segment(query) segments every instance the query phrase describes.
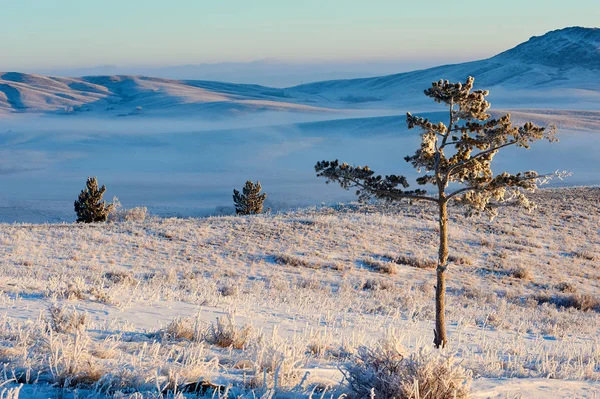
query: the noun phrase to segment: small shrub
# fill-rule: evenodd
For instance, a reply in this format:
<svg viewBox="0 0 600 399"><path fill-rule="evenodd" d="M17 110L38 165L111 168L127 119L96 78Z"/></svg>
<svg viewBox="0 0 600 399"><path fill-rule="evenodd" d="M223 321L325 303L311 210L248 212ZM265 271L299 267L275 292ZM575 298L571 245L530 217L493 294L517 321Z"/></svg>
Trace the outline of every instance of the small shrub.
<svg viewBox="0 0 600 399"><path fill-rule="evenodd" d="M574 294L572 295L564 296L560 296L554 297L554 304L559 307L572 308L583 311L593 311L600 312L600 299L594 296L587 294Z"/></svg>
<svg viewBox="0 0 600 399"><path fill-rule="evenodd" d="M133 277L129 273L121 271L112 271L104 273L103 278L107 280L114 285L135 285L139 282Z"/></svg>
<svg viewBox="0 0 600 399"><path fill-rule="evenodd" d="M469 395L471 379L471 373L455 363L454 358L437 355L430 355L423 351L412 355L403 362L404 370L404 390L407 399L467 399Z"/></svg>
<svg viewBox="0 0 600 399"><path fill-rule="evenodd" d="M84 330L87 323L87 318L86 314L78 312L75 308L69 310L64 307L57 305L52 305L47 308L48 314L46 319L53 331L60 333L73 333L79 331Z"/></svg>
<svg viewBox="0 0 600 399"><path fill-rule="evenodd" d="M480 241L480 245L483 247L492 248L494 247L494 242L488 239L485 238Z"/></svg>
<svg viewBox="0 0 600 399"><path fill-rule="evenodd" d="M323 286L320 280L316 278L312 277L299 277L296 282L296 286L299 288L304 289L316 290L320 290L324 287Z"/></svg>
<svg viewBox="0 0 600 399"><path fill-rule="evenodd" d="M494 303L499 299L495 293L487 291L488 290L483 290L477 287L465 287L460 291L462 296L468 299L472 300L481 301L487 303Z"/></svg>
<svg viewBox="0 0 600 399"><path fill-rule="evenodd" d="M341 272L345 271L347 268L347 267L344 263L340 262L334 262L330 264L329 263L328 267L333 270Z"/></svg>

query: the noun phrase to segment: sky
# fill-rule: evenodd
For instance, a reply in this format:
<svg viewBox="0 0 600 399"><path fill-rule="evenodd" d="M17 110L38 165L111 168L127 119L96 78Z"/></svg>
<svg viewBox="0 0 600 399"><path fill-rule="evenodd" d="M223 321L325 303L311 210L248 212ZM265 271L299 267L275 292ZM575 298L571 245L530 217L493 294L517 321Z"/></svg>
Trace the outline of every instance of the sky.
<svg viewBox="0 0 600 399"><path fill-rule="evenodd" d="M574 25L591 27L600 25L600 2L596 0L487 0L426 0L414 1L392 0L168 0L0 0L2 20L0 24L0 70L22 70L38 68L88 67L100 65L137 66L164 66L202 63L243 62L265 59L274 59L290 62L317 62L383 60L428 61L434 63L466 61L490 56L547 31Z"/></svg>

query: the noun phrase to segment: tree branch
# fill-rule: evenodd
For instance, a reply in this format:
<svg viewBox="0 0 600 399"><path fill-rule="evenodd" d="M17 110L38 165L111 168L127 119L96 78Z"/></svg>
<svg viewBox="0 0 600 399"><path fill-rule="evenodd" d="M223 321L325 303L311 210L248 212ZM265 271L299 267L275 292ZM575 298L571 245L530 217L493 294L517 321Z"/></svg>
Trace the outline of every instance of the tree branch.
<svg viewBox="0 0 600 399"><path fill-rule="evenodd" d="M473 191L484 191L489 189L489 187L484 186L482 187L466 187L458 190L448 195L447 200L451 199L451 198L466 192ZM556 173L548 173L548 174L532 176L519 178L519 182L534 180L547 178L556 175ZM512 185L507 184L502 184L504 185L499 185L493 188L510 187Z"/></svg>
<svg viewBox="0 0 600 399"><path fill-rule="evenodd" d="M512 141L502 145L488 149L478 153L466 160L454 165L449 169L447 173L447 177L451 176L452 172L457 169L483 156L491 153L498 150L519 143L516 141Z"/></svg>
<svg viewBox="0 0 600 399"><path fill-rule="evenodd" d="M397 200L404 199L424 200L427 201L438 202L438 199L432 197L420 195L405 193L393 193L388 190L379 190L368 187L363 184L358 180L350 177L345 177L345 179L354 183L355 187L359 187L366 191L374 194L379 197L392 197Z"/></svg>
<svg viewBox="0 0 600 399"><path fill-rule="evenodd" d="M389 175L384 178L379 175L375 175L373 171L366 166L351 166L345 163L340 164L338 160L318 162L314 167L318 177L325 177L328 182L334 182L339 183L342 188L347 189L356 187L359 199L368 199L373 197L390 200L396 200L407 199L431 201L437 201L437 199L427 196L425 190L402 190L410 186L404 176Z"/></svg>

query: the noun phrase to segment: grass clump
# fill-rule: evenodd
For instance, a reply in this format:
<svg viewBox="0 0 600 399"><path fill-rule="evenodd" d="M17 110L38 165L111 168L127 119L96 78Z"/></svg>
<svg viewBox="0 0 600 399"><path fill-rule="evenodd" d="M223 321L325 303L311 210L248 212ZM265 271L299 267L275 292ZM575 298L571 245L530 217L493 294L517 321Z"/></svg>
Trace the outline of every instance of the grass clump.
<svg viewBox="0 0 600 399"><path fill-rule="evenodd" d="M391 289L394 287L394 283L392 281L381 279L367 279L362 285L362 289L365 290L371 290L375 291L380 290L386 290Z"/></svg>
<svg viewBox="0 0 600 399"><path fill-rule="evenodd" d="M448 257L448 261L457 265L464 265L469 266L473 265L474 261L471 258L463 256L449 255Z"/></svg>
<svg viewBox="0 0 600 399"><path fill-rule="evenodd" d="M397 273L397 267L395 263L390 261L385 261L376 259L366 258L361 261L363 265L379 273L392 275Z"/></svg>
<svg viewBox="0 0 600 399"><path fill-rule="evenodd" d="M273 261L278 264L283 265L298 267L304 267L313 269L317 269L321 268L321 265L306 259L300 258L302 257L286 254L278 254L273 257Z"/></svg>
<svg viewBox="0 0 600 399"><path fill-rule="evenodd" d="M195 321L190 318L177 317L168 324L166 328L160 331L160 334L163 339L171 341L184 340L195 342L199 342L202 335L199 328L200 324L198 317Z"/></svg>
<svg viewBox="0 0 600 399"><path fill-rule="evenodd" d="M512 277L519 279L530 281L533 279L533 274L528 268L521 266L519 266L514 268L509 271L509 275Z"/></svg>
<svg viewBox="0 0 600 399"><path fill-rule="evenodd" d="M242 327L237 327L232 317L228 316L225 320L218 318L216 322L210 325L205 334L204 340L211 344L226 348L243 349L248 345L255 334L253 327L250 325L246 325Z"/></svg>
<svg viewBox="0 0 600 399"><path fill-rule="evenodd" d="M574 252L573 251L573 256L577 258L585 260L590 261L600 260L600 257L593 253L593 252L586 250L579 250Z"/></svg>
<svg viewBox="0 0 600 399"><path fill-rule="evenodd" d="M469 372L454 362L452 358L437 354L433 354L423 351L405 357L398 348L388 345L381 345L374 348L361 347L352 362L348 363L343 370L347 383L357 398L421 399L467 399L469 395L471 377Z"/></svg>
<svg viewBox="0 0 600 399"><path fill-rule="evenodd" d="M84 330L88 320L86 314L80 312L75 309L68 309L62 306L56 305L52 305L48 307L46 320L52 329L54 331L60 333L73 333L79 331Z"/></svg>
<svg viewBox="0 0 600 399"><path fill-rule="evenodd" d="M589 294L585 294L575 293L577 294L565 295L557 295L539 294L534 296L534 299L540 304L548 303L557 307L566 309L570 308L582 311L591 311L600 312L600 299Z"/></svg>
<svg viewBox="0 0 600 399"><path fill-rule="evenodd" d="M401 265L406 265L417 268L424 269L434 269L437 265L437 261L433 259L419 258L412 256L401 255L395 259L395 262ZM456 259L458 258L453 258Z"/></svg>
<svg viewBox="0 0 600 399"><path fill-rule="evenodd" d="M571 283L567 282L560 282L553 287L561 292L570 293L576 293L577 289L575 285Z"/></svg>

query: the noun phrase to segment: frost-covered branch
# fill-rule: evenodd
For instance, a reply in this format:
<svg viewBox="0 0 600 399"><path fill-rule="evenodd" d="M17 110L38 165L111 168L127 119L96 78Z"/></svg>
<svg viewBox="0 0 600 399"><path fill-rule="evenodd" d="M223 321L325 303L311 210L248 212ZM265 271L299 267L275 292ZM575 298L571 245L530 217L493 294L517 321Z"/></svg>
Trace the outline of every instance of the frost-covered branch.
<svg viewBox="0 0 600 399"><path fill-rule="evenodd" d="M356 192L360 200L367 200L371 198L385 199L391 201L406 199L432 201L437 202L436 198L426 196L426 191L422 190L404 190L397 187L408 188L409 184L404 176L389 175L384 177L377 175L367 166L351 166L345 163L340 164L338 160L333 161L324 161L318 162L314 167L318 177L325 177L328 183L333 182L340 184L341 187L347 190L353 188L357 188Z"/></svg>

